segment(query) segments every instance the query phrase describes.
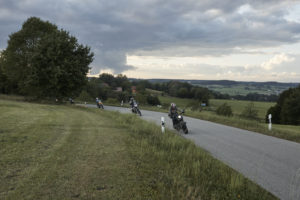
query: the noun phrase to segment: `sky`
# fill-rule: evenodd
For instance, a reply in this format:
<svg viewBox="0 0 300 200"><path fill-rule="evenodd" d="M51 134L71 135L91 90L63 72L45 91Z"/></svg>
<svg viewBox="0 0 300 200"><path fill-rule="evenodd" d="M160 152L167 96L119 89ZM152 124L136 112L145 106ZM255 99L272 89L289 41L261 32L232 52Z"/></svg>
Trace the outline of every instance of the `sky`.
<svg viewBox="0 0 300 200"><path fill-rule="evenodd" d="M95 59L91 65L90 76L97 76L101 73L106 72L116 74L122 73L131 78L156 78L179 79L257 81L300 82L300 0L143 0L21 0L0 0L0 50L6 48L8 39L10 34L19 30L26 19L33 16L46 20L69 32L78 39L79 43L90 46L95 55Z"/></svg>

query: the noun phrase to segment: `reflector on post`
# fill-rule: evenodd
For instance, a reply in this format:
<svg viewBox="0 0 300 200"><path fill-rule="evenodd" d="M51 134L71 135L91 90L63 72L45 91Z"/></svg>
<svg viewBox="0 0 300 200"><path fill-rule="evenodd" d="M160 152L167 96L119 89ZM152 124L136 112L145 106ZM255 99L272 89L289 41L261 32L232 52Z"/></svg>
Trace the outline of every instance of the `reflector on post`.
<svg viewBox="0 0 300 200"><path fill-rule="evenodd" d="M165 121L164 117L161 117L161 127L162 133L165 133Z"/></svg>

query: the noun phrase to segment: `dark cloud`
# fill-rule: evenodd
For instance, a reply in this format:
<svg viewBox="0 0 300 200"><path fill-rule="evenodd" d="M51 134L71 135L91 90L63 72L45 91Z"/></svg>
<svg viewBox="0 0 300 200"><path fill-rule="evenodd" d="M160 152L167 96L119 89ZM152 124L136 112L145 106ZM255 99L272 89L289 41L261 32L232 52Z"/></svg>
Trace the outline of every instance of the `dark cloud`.
<svg viewBox="0 0 300 200"><path fill-rule="evenodd" d="M198 55L219 55L233 53L237 51L234 47L265 47L297 42L299 40L300 24L285 20L284 16L288 13L287 8L296 1L268 0L243 0L239 1L233 0L229 1L211 0L175 0L171 1L159 0L118 0L114 1L100 0L54 0L50 1L34 0L21 1L17 0L1 0L0 5L0 48L5 48L5 44L9 34L18 30L26 19L31 16L36 16L50 21L67 30L78 38L80 42L91 46L96 56L94 63L92 73L98 73L100 69L110 68L118 73L134 67L126 65L126 54L162 54L175 56Z"/></svg>

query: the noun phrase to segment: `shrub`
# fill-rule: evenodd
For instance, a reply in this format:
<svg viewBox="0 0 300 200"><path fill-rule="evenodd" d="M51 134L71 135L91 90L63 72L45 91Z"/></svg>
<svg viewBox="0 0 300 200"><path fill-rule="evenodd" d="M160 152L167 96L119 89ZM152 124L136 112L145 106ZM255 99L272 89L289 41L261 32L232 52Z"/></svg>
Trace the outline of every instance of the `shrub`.
<svg viewBox="0 0 300 200"><path fill-rule="evenodd" d="M134 96L135 100L139 103L137 104L145 104L147 101L147 97L144 95L140 93L136 94L135 98Z"/></svg>
<svg viewBox="0 0 300 200"><path fill-rule="evenodd" d="M196 111L200 110L201 112L201 103L199 101L195 100L191 101L187 106L188 107L190 107L192 111Z"/></svg>
<svg viewBox="0 0 300 200"><path fill-rule="evenodd" d="M269 120L268 115L271 114L272 116L272 123L274 123L279 124L280 122L280 115L281 109L279 105L275 105L275 106L270 107L267 112L265 118L265 122L268 123L269 123Z"/></svg>
<svg viewBox="0 0 300 200"><path fill-rule="evenodd" d="M231 106L227 105L227 103L225 103L223 104L217 108L216 113L219 115L227 116L231 116L233 115Z"/></svg>
<svg viewBox="0 0 300 200"><path fill-rule="evenodd" d="M119 104L120 103L117 99L113 98L108 98L105 102L105 103L110 104Z"/></svg>
<svg viewBox="0 0 300 200"><path fill-rule="evenodd" d="M91 94L87 93L87 91L83 90L77 98L79 101L90 101L95 100L89 95Z"/></svg>
<svg viewBox="0 0 300 200"><path fill-rule="evenodd" d="M147 98L147 103L151 105L160 105L161 104L160 101L157 96L148 95Z"/></svg>
<svg viewBox="0 0 300 200"><path fill-rule="evenodd" d="M248 119L252 119L257 120L258 118L258 111L259 110L255 109L254 104L253 102L250 102L245 108L241 114L241 116Z"/></svg>

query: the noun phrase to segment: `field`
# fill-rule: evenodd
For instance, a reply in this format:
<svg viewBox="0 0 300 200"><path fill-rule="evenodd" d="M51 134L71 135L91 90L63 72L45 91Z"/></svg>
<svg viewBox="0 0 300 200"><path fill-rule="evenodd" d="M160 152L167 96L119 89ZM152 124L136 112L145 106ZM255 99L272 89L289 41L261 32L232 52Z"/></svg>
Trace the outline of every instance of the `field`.
<svg viewBox="0 0 300 200"><path fill-rule="evenodd" d="M246 105L250 103L250 101L232 100L227 100L211 99L210 102L210 110L216 110L221 104L226 103L231 106L234 114L236 115L240 115ZM184 108L189 107L189 105L193 104L195 101L191 99L186 99L171 97L159 96L159 98L162 104L165 104L170 105L170 102L175 102L179 107ZM264 119L268 109L272 106L276 104L275 103L265 102L253 102L254 104L255 109L257 109L259 118L262 120Z"/></svg>
<svg viewBox="0 0 300 200"><path fill-rule="evenodd" d="M209 85L201 84L196 84L196 85L204 87L206 87L211 90L219 92L223 94L233 95L240 95L245 96L250 93L255 93L267 95L277 95L284 91L285 90L289 89L290 85L288 84L284 85L284 84L279 85L277 84L268 84L250 83L244 83L240 82L240 84L225 85L213 84L207 84Z"/></svg>
<svg viewBox="0 0 300 200"><path fill-rule="evenodd" d="M0 199L155 199L276 199L274 197L238 173L212 157L205 151L197 147L191 142L169 131L162 135L159 127L144 121L132 115L126 115L95 109L89 109L75 106L53 105L26 103L20 101L0 100L0 191Z"/></svg>
<svg viewBox="0 0 300 200"><path fill-rule="evenodd" d="M225 100L213 99L210 101L210 105L214 110L224 103L227 103L232 108L234 116L235 115L240 115L244 109L247 104L251 103L250 101L232 100ZM258 115L259 119L264 120L266 115L267 111L270 107L275 105L275 103L269 102L253 102L254 104L255 109L258 110Z"/></svg>

